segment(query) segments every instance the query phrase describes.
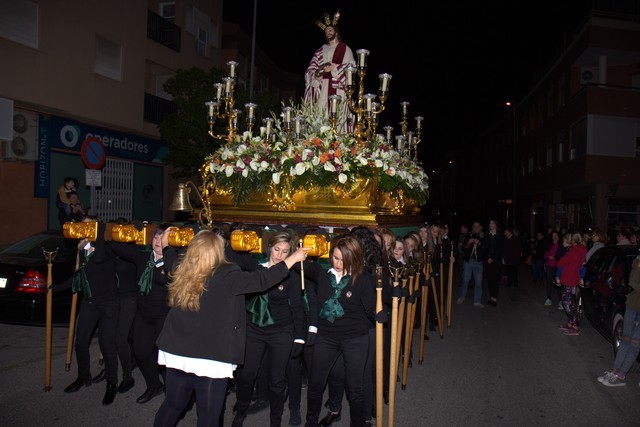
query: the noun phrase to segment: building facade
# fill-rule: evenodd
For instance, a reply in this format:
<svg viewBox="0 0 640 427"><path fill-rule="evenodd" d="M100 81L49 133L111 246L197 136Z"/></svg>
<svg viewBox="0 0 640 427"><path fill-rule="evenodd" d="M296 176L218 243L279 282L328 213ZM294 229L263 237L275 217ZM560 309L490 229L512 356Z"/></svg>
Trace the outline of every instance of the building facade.
<svg viewBox="0 0 640 427"><path fill-rule="evenodd" d="M474 180L459 178L470 183L463 194L456 194L466 210L480 217L492 217L530 232L546 229L547 225L572 229L598 227L604 230L621 226L638 226L640 218L640 23L637 18L631 19L605 17L593 14L574 35L553 64L526 96L510 105L504 117L480 137L477 144L463 156L461 170L471 170L472 164L480 165L486 173Z"/></svg>
<svg viewBox="0 0 640 427"><path fill-rule="evenodd" d="M6 191L1 203L0 245L10 243L39 230L60 228L55 196L65 177L76 177L81 202L90 212L108 220L116 219L161 221L174 218L167 208L177 185L164 161L168 148L159 135L158 124L164 115L176 109L162 85L179 70L197 67L206 70L213 68L223 69L227 60L238 60L239 53L233 47L224 49L222 0L130 1L87 2L78 0L0 0L0 48L5 66L0 69L0 117L11 117L1 123L0 184ZM282 73L261 53L256 56L261 79L274 81L273 91L282 83ZM203 105L203 126L207 125Z"/></svg>

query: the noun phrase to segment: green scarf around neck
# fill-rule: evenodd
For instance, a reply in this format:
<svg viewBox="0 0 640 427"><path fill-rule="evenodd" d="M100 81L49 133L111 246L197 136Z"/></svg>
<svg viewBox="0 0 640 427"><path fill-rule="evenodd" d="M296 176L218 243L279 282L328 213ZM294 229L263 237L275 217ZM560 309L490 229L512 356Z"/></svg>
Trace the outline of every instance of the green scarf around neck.
<svg viewBox="0 0 640 427"><path fill-rule="evenodd" d="M319 314L319 317L333 323L335 319L343 316L345 311L338 300L341 295L343 290L350 281L350 275L344 275L338 284L334 273L329 273L331 285L333 289L331 296L326 300Z"/></svg>
<svg viewBox="0 0 640 427"><path fill-rule="evenodd" d="M158 261L154 261L154 253L155 252L151 251L149 260L147 263L146 267L141 276L139 280L138 285L140 289L141 294L145 296L151 292L152 286L153 271L159 264L163 263L163 257L159 258Z"/></svg>
<svg viewBox="0 0 640 427"><path fill-rule="evenodd" d="M250 302L247 306L247 311L252 314L251 322L255 324L260 327L262 327L274 324L274 319L270 310L269 306L268 293L265 292L259 295L253 297Z"/></svg>

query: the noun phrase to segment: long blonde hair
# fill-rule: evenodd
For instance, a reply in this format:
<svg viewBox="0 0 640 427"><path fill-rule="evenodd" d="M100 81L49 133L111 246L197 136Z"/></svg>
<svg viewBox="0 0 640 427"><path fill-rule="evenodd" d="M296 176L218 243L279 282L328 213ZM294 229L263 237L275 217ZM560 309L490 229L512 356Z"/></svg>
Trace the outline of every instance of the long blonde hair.
<svg viewBox="0 0 640 427"><path fill-rule="evenodd" d="M223 264L227 263L224 252L225 243L222 237L209 230L201 230L190 242L187 251L182 257L177 266L169 276L171 280L168 286L168 302L169 306L191 311L198 311L200 307L200 298L205 289L206 280Z"/></svg>

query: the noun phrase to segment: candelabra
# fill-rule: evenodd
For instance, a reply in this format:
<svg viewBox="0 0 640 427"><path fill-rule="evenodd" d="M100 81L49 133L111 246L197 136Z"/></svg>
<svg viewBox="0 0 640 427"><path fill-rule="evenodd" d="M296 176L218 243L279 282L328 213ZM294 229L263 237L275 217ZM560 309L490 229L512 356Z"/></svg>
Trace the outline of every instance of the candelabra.
<svg viewBox="0 0 640 427"><path fill-rule="evenodd" d="M397 146L398 152L407 154L407 157L411 158L411 153L413 150L413 160L417 161L418 146L421 141L423 116L416 116L415 119L416 123L415 128L415 134L413 131L409 131L408 126L408 112L409 102L404 101L400 103L402 120L400 123L402 133L401 138L397 138L398 148ZM404 146L406 141L406 150Z"/></svg>
<svg viewBox="0 0 640 427"><path fill-rule="evenodd" d="M364 49L360 49L356 51L357 57L357 66L349 65L344 69L346 84L346 100L348 108L356 117L355 128L353 131L353 135L358 143L360 144L369 139L375 134L375 130L379 122L379 115L385 108L385 102L389 94L389 85L392 75L385 73L379 75L380 84L377 96L380 102L375 102L376 95L369 93L365 94L364 89L364 81L367 69L367 59L370 51ZM329 98L329 119L332 129L336 134L340 134L337 129L338 125L339 105L343 101L341 95L331 95ZM355 75L358 75L358 86L357 97L353 98L356 90Z"/></svg>
<svg viewBox="0 0 640 427"><path fill-rule="evenodd" d="M214 101L209 101L204 104L208 107L207 120L209 127L208 133L212 138L221 139L231 139L236 135L238 128L238 117L241 111L234 108L235 103L234 94L237 77L237 69L238 63L234 61L227 61L228 75L223 78L223 82L214 84L215 92L215 96ZM215 134L213 129L216 119L222 119L227 121L227 134ZM244 106L253 113L256 104L252 104L251 108ZM249 124L249 118L246 123Z"/></svg>

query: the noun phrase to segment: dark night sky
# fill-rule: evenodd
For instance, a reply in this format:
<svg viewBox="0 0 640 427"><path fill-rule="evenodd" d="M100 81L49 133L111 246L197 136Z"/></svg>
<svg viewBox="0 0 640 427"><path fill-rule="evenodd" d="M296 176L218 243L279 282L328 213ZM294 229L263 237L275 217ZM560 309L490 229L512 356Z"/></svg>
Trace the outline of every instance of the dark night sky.
<svg viewBox="0 0 640 427"><path fill-rule="evenodd" d="M392 0L309 1L305 0L258 0L256 42L282 69L303 74L313 53L324 41L322 31L313 23L327 12L332 15L339 8L341 12L339 26L343 40L355 51L361 48L370 50L369 67L365 83L365 92L377 92L379 72L387 72L393 75L387 109L381 116L381 126L390 125L398 129L400 101L410 101L410 116L425 116L425 133L423 137L422 161L430 168L445 162L444 155L449 148L461 148L506 112L503 102L522 97L531 85L536 72L540 75L559 51L565 40L585 18L590 0L542 1L525 3L514 1L437 0L426 1ZM251 35L254 0L226 0L224 6L224 20L238 23Z"/></svg>

